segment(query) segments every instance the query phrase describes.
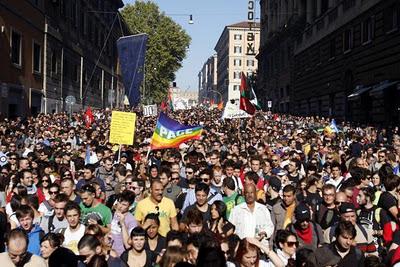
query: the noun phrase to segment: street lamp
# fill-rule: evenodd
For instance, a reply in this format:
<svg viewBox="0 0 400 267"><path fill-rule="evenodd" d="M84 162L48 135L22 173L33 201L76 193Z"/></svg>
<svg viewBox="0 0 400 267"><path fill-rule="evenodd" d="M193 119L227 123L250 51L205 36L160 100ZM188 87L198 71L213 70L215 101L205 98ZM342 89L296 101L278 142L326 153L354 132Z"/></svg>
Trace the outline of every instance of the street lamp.
<svg viewBox="0 0 400 267"><path fill-rule="evenodd" d="M193 23L194 25L193 15L191 14L165 14L168 16L189 16L188 24L192 25Z"/></svg>

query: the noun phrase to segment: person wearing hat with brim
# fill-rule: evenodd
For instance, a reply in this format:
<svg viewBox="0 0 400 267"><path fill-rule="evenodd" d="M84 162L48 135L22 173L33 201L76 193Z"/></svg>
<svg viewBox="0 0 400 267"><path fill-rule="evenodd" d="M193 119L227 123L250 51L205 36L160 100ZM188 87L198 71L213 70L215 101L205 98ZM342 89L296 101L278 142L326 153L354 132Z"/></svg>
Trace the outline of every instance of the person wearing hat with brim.
<svg viewBox="0 0 400 267"><path fill-rule="evenodd" d="M282 186L281 181L275 176L271 176L269 180L268 181L268 185L266 191L266 205L270 212L272 211L272 207L281 200L280 193Z"/></svg>
<svg viewBox="0 0 400 267"><path fill-rule="evenodd" d="M314 250L323 243L323 235L322 228L315 222L311 221L311 213L310 209L305 202L301 202L296 206L295 211L295 222L288 225L286 229L292 232L297 235L299 242L299 247L308 247Z"/></svg>
<svg viewBox="0 0 400 267"><path fill-rule="evenodd" d="M354 204L347 202L343 202L339 208L340 217L340 221L350 221L355 227L357 235L354 240L354 244L363 251L371 255L377 255L377 249L373 237L373 230L365 227L357 222L357 218L356 209ZM337 223L325 230L324 235L324 239L325 243L332 243L335 239L335 230L339 223Z"/></svg>

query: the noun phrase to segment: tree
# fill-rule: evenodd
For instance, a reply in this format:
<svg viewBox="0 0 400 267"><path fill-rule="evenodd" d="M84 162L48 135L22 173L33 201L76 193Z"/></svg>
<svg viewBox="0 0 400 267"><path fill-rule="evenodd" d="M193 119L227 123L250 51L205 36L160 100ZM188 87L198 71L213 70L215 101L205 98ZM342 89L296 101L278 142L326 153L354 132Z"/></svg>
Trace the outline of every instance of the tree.
<svg viewBox="0 0 400 267"><path fill-rule="evenodd" d="M145 97L159 103L166 98L168 90L169 84L175 80L175 72L182 67L182 60L186 57L186 53L191 41L190 37L181 26L176 23L169 17L160 11L158 5L150 1L146 2L142 1L137 1L132 5L128 5L123 9L121 13L125 21L133 34L144 33L148 34L148 44L145 65Z"/></svg>

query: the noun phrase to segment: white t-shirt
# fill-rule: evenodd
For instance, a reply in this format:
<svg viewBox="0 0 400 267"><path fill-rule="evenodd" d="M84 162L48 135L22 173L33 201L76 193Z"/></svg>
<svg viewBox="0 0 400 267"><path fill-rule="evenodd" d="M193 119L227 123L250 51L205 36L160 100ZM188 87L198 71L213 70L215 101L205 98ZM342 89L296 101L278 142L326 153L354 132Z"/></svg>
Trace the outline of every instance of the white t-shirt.
<svg viewBox="0 0 400 267"><path fill-rule="evenodd" d="M65 240L64 241L62 246L71 250L77 255L79 255L78 247L77 246L79 241L83 236L85 233L85 226L81 224L78 230L74 232L72 232L70 231L70 227L66 228L64 235Z"/></svg>

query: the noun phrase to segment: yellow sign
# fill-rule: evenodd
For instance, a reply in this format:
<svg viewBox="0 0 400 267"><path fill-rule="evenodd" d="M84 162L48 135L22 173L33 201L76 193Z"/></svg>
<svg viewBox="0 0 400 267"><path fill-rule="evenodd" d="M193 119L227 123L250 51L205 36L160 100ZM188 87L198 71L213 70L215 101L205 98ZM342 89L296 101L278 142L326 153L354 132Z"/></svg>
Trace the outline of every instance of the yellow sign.
<svg viewBox="0 0 400 267"><path fill-rule="evenodd" d="M136 121L136 114L128 112L112 111L112 115L110 129L110 136L109 141L110 143L119 144L133 145L135 129Z"/></svg>

